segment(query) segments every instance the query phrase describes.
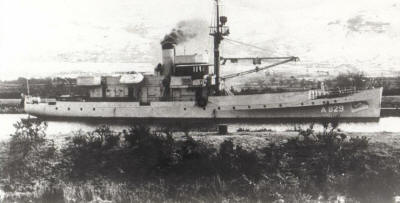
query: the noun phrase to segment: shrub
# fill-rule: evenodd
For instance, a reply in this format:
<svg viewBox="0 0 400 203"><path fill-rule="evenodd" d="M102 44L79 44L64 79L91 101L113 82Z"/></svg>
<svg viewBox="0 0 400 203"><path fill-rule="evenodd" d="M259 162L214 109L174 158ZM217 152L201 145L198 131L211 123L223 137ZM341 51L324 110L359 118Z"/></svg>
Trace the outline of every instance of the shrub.
<svg viewBox="0 0 400 203"><path fill-rule="evenodd" d="M95 130L87 133L79 132L63 146L59 154L51 141L46 139L45 130L47 125L39 121L26 120L16 123L16 130L7 146L7 155L1 167L1 177L5 180L3 190L14 191L28 191L29 195L24 196L24 200L63 202L62 198L71 202L82 202L108 200L115 202L137 201L206 202L212 201L247 202L271 202L275 201L304 202L319 199L329 200L338 195L344 195L360 202L387 202L400 193L400 161L400 150L387 146L379 148L370 143L366 137L350 137L338 130L336 124L324 124L325 128L322 132L315 132L312 125L306 130L299 129L299 136L278 142L271 143L260 150L245 150L231 140L225 140L217 148L186 135L175 140L170 131L160 132L151 132L146 126L135 126L120 133L113 132L108 126L101 126Z"/></svg>
<svg viewBox="0 0 400 203"><path fill-rule="evenodd" d="M371 145L366 137L349 137L336 129L335 125L329 129L327 124L325 130L319 133L313 132L312 127L306 130L300 130L299 137L290 138L284 143L274 143L266 147L262 150L264 155L263 162L266 174L270 178L267 180L274 180L278 179L280 183L284 182L285 189L279 187L276 191L281 194L285 194L290 197L292 194L285 192L291 188L300 189L302 194L309 194L314 199L322 196L326 199L339 194L346 195L362 202L388 202L400 189L396 184L400 182L400 165L394 155L390 153L378 154L374 151L370 150ZM300 184L301 187L292 187ZM289 182L293 179L294 183Z"/></svg>
<svg viewBox="0 0 400 203"><path fill-rule="evenodd" d="M8 145L8 149L7 158L2 166L2 177L7 179L8 183L6 187L8 190L19 191L31 190L37 181L38 180L44 180L55 181L54 171L56 162L56 148L53 141L46 139L45 131L47 124L39 120L26 119L18 122L14 125L16 129L15 133L11 134L11 139ZM30 187L23 187L27 185Z"/></svg>
<svg viewBox="0 0 400 203"><path fill-rule="evenodd" d="M115 173L118 169L118 160L113 152L118 150L120 139L120 134L114 132L107 126L101 126L92 132L85 133L77 132L73 138L61 150L63 158L59 167L66 170L62 170L67 176L73 180L81 180L90 179L98 176L111 175Z"/></svg>

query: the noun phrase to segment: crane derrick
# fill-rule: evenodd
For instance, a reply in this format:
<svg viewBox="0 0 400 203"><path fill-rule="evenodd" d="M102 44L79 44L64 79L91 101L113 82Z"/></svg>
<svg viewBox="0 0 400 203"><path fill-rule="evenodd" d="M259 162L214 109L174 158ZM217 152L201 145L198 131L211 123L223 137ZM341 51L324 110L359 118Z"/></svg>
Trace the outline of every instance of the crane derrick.
<svg viewBox="0 0 400 203"><path fill-rule="evenodd" d="M232 57L228 58L221 57L222 63L223 64L224 64L228 61L230 61L234 63L238 62L240 60L252 60L254 65L262 64L261 63L262 60L281 60L281 61L262 67L258 67L257 65L255 69L253 69L237 73L230 74L222 76L221 79L224 80L245 75L264 70L283 64L293 61L299 61L298 57L291 56L289 57L253 57L235 58Z"/></svg>

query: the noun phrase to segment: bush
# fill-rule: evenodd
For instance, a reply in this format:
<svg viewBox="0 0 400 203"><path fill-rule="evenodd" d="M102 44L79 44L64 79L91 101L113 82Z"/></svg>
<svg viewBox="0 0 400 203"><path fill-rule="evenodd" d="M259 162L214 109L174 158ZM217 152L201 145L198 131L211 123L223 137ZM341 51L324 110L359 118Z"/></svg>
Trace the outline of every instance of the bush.
<svg viewBox="0 0 400 203"><path fill-rule="evenodd" d="M161 133L159 134L150 132L149 128L140 125L136 125L127 131L123 133L128 147L122 150L123 155L121 156L124 164L121 167L127 174L130 178L151 177L156 177L163 173L167 173L171 166L175 164L177 160L175 153L176 144L170 133L166 132L165 136Z"/></svg>
<svg viewBox="0 0 400 203"><path fill-rule="evenodd" d="M118 151L120 140L120 133L115 133L107 126L101 126L93 131L85 134L81 132L77 132L70 142L67 143L65 147L61 149L63 159L61 161L60 168L62 168L66 176L72 180L84 180L94 178L100 176L112 175L118 171L118 165L120 160L116 159L114 151Z"/></svg>
<svg viewBox="0 0 400 203"><path fill-rule="evenodd" d="M115 202L137 201L206 202L214 201L245 202L270 202L283 200L289 202L304 202L318 199L329 200L338 195L344 195L357 201L366 202L387 202L400 193L400 150L386 146L379 148L373 145L364 137L350 137L338 130L336 123L326 123L324 132L315 132L312 126L305 130L299 129L299 136L270 144L259 150L245 150L239 145L235 145L232 140L225 140L217 148L188 136L175 139L169 131L161 132L151 132L146 126L135 126L120 133L113 132L108 126L101 126L92 132L85 133L79 132L62 147L59 154L52 141L47 140L44 131L47 125L39 121L26 120L16 123L16 130L8 146L7 158L1 168L1 177L5 180L3 190L32 192L28 199L38 202L50 201L59 202L66 200L70 202L82 202L108 200Z"/></svg>
<svg viewBox="0 0 400 203"><path fill-rule="evenodd" d="M38 180L54 181L54 171L56 163L56 149L53 141L46 139L45 131L47 124L39 120L26 119L18 122L14 125L16 131L11 135L11 139L8 145L7 159L1 167L2 177L6 177L8 183L5 188L14 191L20 191L31 190ZM30 187L25 187L27 185Z"/></svg>
<svg viewBox="0 0 400 203"><path fill-rule="evenodd" d="M366 137L354 137L350 138L335 128L328 129L327 124L325 130L320 133L316 133L310 128L299 132L300 136L288 139L286 143L277 144L275 143L263 149L264 158L263 162L266 174L273 179L277 179L284 182L285 187L277 190L279 194L286 194L290 197L292 193L287 193L288 189L299 184L302 187L294 187L296 190L301 189L300 194L308 194L314 199L322 197L327 200L331 197L339 194L354 198L359 201L364 202L390 202L394 195L400 191L398 184L400 180L400 166L398 161L399 155L390 153L380 154L370 150L371 145ZM296 183L289 183L292 181Z"/></svg>

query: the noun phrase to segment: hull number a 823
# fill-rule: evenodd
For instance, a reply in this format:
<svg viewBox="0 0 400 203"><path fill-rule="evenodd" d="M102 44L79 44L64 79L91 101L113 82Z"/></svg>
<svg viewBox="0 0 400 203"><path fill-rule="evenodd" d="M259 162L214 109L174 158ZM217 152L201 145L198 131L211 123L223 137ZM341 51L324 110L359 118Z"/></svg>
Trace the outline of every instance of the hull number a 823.
<svg viewBox="0 0 400 203"><path fill-rule="evenodd" d="M328 113L343 112L344 110L344 106L342 105L332 105L334 106L330 106L326 107L327 106L322 107L321 112L322 113Z"/></svg>

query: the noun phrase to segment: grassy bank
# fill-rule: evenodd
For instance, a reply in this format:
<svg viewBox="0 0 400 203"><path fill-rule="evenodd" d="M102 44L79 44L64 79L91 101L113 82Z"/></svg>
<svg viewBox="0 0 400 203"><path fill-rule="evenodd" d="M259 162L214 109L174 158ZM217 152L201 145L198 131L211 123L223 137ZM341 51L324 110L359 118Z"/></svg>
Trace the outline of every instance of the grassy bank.
<svg viewBox="0 0 400 203"><path fill-rule="evenodd" d="M105 125L89 133L78 132L61 146L56 146L52 140L47 138L45 132L46 124L39 121L25 121L15 124L16 130L9 142L2 145L0 154L1 202L173 202L305 202L315 200L332 200L340 196L354 202L391 202L393 197L400 193L400 152L398 148L383 143L371 142L366 137L349 136L332 127L328 127L322 132L314 132L312 127L299 131L297 135L282 139L270 140L261 146L254 148L245 146L228 138L221 140L217 143L185 136L174 136L170 131L152 132L144 126L135 126L120 133L113 132Z"/></svg>

